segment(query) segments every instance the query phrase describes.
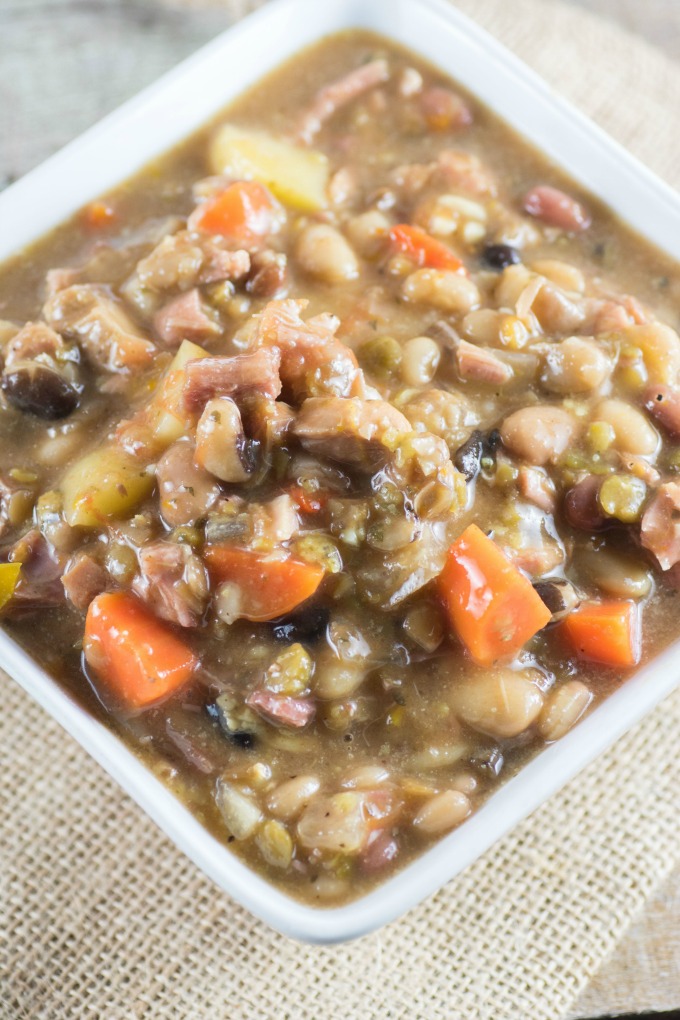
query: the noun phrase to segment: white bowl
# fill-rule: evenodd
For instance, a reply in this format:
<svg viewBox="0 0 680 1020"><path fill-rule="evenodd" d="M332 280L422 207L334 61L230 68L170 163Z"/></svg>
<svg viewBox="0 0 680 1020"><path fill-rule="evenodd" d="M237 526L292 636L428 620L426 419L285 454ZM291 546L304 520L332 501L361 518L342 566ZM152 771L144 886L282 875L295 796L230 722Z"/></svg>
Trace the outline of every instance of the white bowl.
<svg viewBox="0 0 680 1020"><path fill-rule="evenodd" d="M553 94L546 84L500 44L442 0L276 0L225 33L0 195L0 259L10 256L202 125L241 91L298 50L332 32L354 27L372 29L405 45L447 71L604 201L641 234L680 259L680 197L569 104ZM204 829L185 807L145 768L116 736L86 713L8 636L0 631L0 661L6 670L106 769L162 829L218 886L276 929L295 938L318 942L335 942L360 936L396 918L459 873L672 691L680 677L680 642L639 671L562 740L547 748L497 791L471 819L374 891L345 907L322 909L302 905L260 878Z"/></svg>

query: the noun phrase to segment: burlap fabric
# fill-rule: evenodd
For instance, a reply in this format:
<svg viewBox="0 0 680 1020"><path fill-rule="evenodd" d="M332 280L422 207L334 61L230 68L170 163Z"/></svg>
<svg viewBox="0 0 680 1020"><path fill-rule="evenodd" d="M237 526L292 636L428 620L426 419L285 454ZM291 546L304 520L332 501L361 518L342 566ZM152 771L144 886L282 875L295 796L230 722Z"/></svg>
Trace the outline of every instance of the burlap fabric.
<svg viewBox="0 0 680 1020"><path fill-rule="evenodd" d="M3 677L0 717L0 1014L3 1020L251 1020L555 1020L566 1012L652 891L680 860L677 764L680 727L680 691L457 880L399 922L359 942L335 949L300 946L271 932L217 890L156 829L83 752L11 682ZM483 23L671 183L680 186L680 134L677 119L680 72L656 52L591 16L540 0L464 0L459 5Z"/></svg>

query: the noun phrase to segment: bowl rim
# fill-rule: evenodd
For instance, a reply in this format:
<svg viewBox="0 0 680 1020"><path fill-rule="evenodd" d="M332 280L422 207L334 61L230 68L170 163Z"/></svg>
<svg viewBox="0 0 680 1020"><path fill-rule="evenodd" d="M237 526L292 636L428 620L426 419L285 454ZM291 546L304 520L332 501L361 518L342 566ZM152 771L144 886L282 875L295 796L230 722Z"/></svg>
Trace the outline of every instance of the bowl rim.
<svg viewBox="0 0 680 1020"><path fill-rule="evenodd" d="M11 258L81 207L196 130L238 93L290 55L329 34L351 28L371 29L427 58L465 86L649 240L680 259L680 196L561 96L556 96L543 80L496 40L445 0L323 0L273 0L211 42L0 194L0 259ZM324 908L306 905L268 883L210 834L115 734L81 708L6 632L0 630L0 661L8 673L63 726L204 873L242 906L283 934L308 942L331 943L357 938L397 918L457 875L596 757L675 688L680 677L680 642L675 643L641 669L558 742L544 749L488 799L470 819L372 891L345 906ZM224 96L208 100L197 90L207 82L226 79ZM127 138L133 145L110 166L103 156L114 155Z"/></svg>

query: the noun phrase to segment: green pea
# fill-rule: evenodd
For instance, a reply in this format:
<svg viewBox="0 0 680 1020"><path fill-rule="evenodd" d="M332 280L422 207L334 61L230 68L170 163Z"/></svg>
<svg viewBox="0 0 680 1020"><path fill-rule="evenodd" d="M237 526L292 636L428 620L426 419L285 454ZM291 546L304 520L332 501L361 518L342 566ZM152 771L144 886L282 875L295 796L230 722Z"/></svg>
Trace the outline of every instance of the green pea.
<svg viewBox="0 0 680 1020"><path fill-rule="evenodd" d="M600 488L599 495L599 502L604 513L625 523L632 523L640 519L642 510L647 494L647 487L642 480L632 475L615 474L605 479Z"/></svg>
<svg viewBox="0 0 680 1020"><path fill-rule="evenodd" d="M365 341L358 350L359 361L364 369L376 378L383 379L395 374L399 369L402 358L402 350L398 342L390 336L380 335Z"/></svg>

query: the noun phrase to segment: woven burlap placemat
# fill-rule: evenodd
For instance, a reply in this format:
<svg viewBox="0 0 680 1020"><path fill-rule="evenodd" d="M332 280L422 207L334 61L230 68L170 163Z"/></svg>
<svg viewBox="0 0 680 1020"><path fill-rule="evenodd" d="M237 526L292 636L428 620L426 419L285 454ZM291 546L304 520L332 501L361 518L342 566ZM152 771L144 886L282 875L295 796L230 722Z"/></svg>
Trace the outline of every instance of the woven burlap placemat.
<svg viewBox="0 0 680 1020"><path fill-rule="evenodd" d="M565 1013L652 891L680 859L677 767L680 691L459 878L399 922L356 943L334 949L300 946L277 935L239 908L202 876L63 732L8 679L0 675L0 1010L1 1020L251 1020L555 1020ZM464 0L458 5L485 25L670 182L680 186L680 135L676 128L680 72L656 52L591 16L541 0ZM253 4L222 2L242 12Z"/></svg>

